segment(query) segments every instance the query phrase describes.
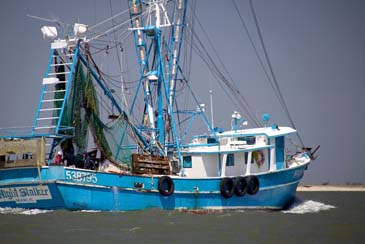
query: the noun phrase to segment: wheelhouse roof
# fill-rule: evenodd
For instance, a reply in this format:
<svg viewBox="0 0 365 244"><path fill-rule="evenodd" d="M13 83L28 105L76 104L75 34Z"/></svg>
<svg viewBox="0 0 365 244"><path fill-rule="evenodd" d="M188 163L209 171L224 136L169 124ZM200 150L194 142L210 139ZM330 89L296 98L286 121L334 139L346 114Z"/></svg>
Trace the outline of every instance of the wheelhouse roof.
<svg viewBox="0 0 365 244"><path fill-rule="evenodd" d="M270 138L273 138L281 136L286 136L291 134L296 133L296 130L290 127L280 127L276 128L268 127L264 127L260 128L256 128L248 129L233 131L227 131L220 133L215 134L218 138L233 137L240 137L251 136L264 135ZM213 136L211 135L199 135L197 136L192 137L194 138L210 138Z"/></svg>
<svg viewBox="0 0 365 244"><path fill-rule="evenodd" d="M290 127L280 127L276 128L268 127L264 127L262 128L258 128L248 129L233 131L227 131L222 133L218 133L217 136L221 138L224 137L230 137L234 136L235 137L246 136L250 136L265 135L270 138L282 136L285 136L291 134L296 133L296 130Z"/></svg>

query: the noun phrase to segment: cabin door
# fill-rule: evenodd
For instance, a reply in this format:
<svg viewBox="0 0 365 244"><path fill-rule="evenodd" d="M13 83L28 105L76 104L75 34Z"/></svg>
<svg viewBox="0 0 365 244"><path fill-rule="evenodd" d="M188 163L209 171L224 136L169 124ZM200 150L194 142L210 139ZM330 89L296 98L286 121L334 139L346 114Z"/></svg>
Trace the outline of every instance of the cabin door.
<svg viewBox="0 0 365 244"><path fill-rule="evenodd" d="M277 169L283 169L285 166L285 146L285 141L283 136L275 138L276 156L276 165Z"/></svg>

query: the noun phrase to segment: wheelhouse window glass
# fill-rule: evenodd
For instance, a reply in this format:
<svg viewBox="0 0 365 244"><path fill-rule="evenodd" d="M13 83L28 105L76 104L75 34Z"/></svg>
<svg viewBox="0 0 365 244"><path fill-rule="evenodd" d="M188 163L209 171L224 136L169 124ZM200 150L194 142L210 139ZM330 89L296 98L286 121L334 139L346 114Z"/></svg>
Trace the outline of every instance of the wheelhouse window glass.
<svg viewBox="0 0 365 244"><path fill-rule="evenodd" d="M214 138L208 137L207 140L208 145L209 144L213 144L217 143L217 140Z"/></svg>
<svg viewBox="0 0 365 244"><path fill-rule="evenodd" d="M184 156L183 159L183 167L186 168L192 168L192 157L190 156Z"/></svg>
<svg viewBox="0 0 365 244"><path fill-rule="evenodd" d="M227 154L226 162L226 166L234 166L234 154Z"/></svg>

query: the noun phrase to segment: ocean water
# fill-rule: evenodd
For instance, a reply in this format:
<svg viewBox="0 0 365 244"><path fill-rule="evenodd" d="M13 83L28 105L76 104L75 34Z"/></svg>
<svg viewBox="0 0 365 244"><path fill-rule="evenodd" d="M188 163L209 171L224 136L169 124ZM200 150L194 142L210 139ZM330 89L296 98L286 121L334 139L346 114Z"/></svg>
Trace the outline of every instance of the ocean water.
<svg viewBox="0 0 365 244"><path fill-rule="evenodd" d="M76 212L15 209L4 208L0 209L0 243L89 243L194 243L217 243L221 244L238 243L365 243L365 192L298 192L296 202L288 209L280 211L233 210L225 211L167 211L152 209L144 211L118 212L78 211Z"/></svg>

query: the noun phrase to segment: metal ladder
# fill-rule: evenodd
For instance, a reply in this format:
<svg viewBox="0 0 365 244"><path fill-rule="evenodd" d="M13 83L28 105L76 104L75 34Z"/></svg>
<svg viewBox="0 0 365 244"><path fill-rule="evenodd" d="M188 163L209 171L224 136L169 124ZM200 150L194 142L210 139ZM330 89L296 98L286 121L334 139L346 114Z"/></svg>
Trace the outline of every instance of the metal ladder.
<svg viewBox="0 0 365 244"><path fill-rule="evenodd" d="M63 128L61 128L61 121L74 71L78 57L79 45L70 46L66 41L59 41L55 46L53 42L52 45L47 71L42 83L42 88L32 131L33 136L58 137Z"/></svg>
<svg viewBox="0 0 365 244"><path fill-rule="evenodd" d="M70 127L62 127L61 124L63 113L65 108L66 102L71 85L76 64L78 60L79 44L71 44L64 40L52 42L48 66L45 77L42 82L42 88L32 131L32 136L37 137L43 137L45 140L45 155L48 160L52 159L55 147L59 143L67 137L64 132L73 128Z"/></svg>

